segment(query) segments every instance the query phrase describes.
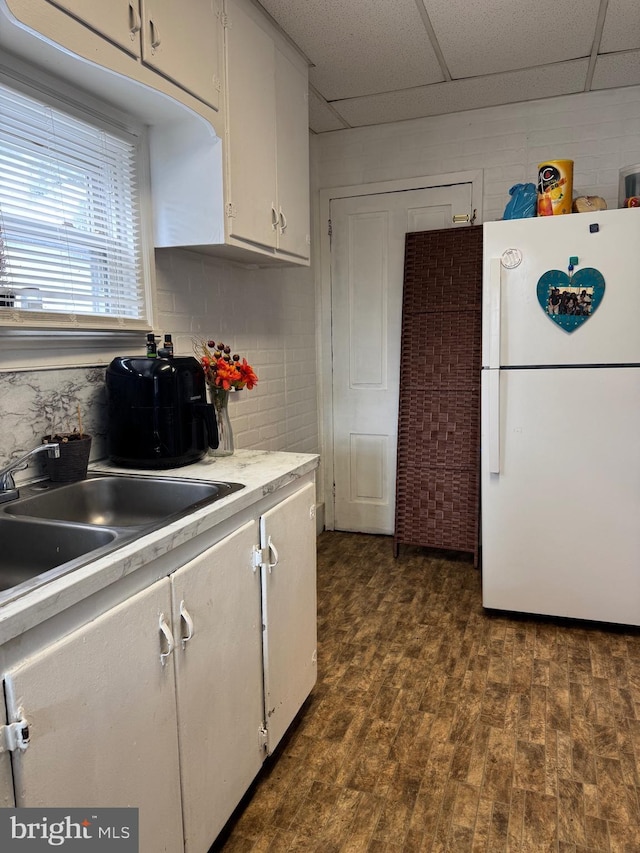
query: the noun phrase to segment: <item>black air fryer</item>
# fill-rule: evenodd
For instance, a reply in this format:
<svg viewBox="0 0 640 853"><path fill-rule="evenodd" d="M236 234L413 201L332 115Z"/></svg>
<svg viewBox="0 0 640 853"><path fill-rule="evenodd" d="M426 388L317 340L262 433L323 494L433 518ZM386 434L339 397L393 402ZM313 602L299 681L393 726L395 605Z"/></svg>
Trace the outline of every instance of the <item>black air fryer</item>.
<svg viewBox="0 0 640 853"><path fill-rule="evenodd" d="M106 382L108 402L108 456L114 463L126 467L162 469L186 465L202 458L208 445L214 449L218 446L218 436L213 407L206 401L206 384L203 370L195 357L152 358L124 356L113 359L106 372Z"/></svg>

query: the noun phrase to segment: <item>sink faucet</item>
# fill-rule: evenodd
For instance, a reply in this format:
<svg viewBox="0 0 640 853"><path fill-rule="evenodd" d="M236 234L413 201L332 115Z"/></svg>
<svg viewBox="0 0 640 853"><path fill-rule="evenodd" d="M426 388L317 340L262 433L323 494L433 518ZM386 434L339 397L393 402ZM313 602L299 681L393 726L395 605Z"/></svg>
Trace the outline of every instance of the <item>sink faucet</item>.
<svg viewBox="0 0 640 853"><path fill-rule="evenodd" d="M13 477L13 472L27 467L28 462L30 458L42 452L46 451L51 458L59 458L60 454L60 448L58 443L49 443L40 445L18 458L12 461L0 470L0 503L16 499L20 496Z"/></svg>

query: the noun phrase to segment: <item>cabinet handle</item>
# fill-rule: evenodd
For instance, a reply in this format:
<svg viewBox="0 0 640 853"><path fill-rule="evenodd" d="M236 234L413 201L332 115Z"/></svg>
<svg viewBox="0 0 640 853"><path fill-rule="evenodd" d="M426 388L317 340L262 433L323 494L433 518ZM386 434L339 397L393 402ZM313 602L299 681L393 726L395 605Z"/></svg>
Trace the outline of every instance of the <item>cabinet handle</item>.
<svg viewBox="0 0 640 853"><path fill-rule="evenodd" d="M186 644L193 636L194 630L193 621L185 605L184 600L180 601L180 614L181 620L185 623L187 630L186 636L181 636L181 641L183 650L186 646Z"/></svg>
<svg viewBox="0 0 640 853"><path fill-rule="evenodd" d="M151 45L152 49L156 49L160 46L161 40L159 36L159 31L157 25L154 24L153 20L149 19L150 33L150 37Z"/></svg>
<svg viewBox="0 0 640 853"><path fill-rule="evenodd" d="M274 559L273 562L268 562L268 568L270 574L272 569L276 567L279 561L279 557L278 552L275 546L272 541L271 536L268 536L267 546Z"/></svg>
<svg viewBox="0 0 640 853"><path fill-rule="evenodd" d="M159 628L161 633L166 641L167 652L162 652L161 650L160 658L162 666L164 666L167 660L174 649L175 644L173 635L163 613L161 613L159 619Z"/></svg>
<svg viewBox="0 0 640 853"><path fill-rule="evenodd" d="M279 217L280 219L280 233L283 235L287 227L287 220L285 215L281 208L280 209Z"/></svg>
<svg viewBox="0 0 640 853"><path fill-rule="evenodd" d="M140 13L132 1L129 5L129 24L131 40L134 40L138 32L140 31L142 26Z"/></svg>
<svg viewBox="0 0 640 853"><path fill-rule="evenodd" d="M272 203L271 209L272 217L272 229L275 230L277 229L279 221L279 216L278 212Z"/></svg>

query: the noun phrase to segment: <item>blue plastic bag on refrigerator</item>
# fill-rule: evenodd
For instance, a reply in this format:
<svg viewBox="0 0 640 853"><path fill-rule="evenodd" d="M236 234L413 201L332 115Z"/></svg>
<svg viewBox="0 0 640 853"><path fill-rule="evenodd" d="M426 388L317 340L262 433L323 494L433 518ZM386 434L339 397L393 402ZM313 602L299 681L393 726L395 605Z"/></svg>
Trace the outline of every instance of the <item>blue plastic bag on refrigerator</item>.
<svg viewBox="0 0 640 853"><path fill-rule="evenodd" d="M503 219L507 220L533 217L536 215L537 201L537 191L536 186L532 183L518 184L511 187L509 191L511 198L504 209Z"/></svg>

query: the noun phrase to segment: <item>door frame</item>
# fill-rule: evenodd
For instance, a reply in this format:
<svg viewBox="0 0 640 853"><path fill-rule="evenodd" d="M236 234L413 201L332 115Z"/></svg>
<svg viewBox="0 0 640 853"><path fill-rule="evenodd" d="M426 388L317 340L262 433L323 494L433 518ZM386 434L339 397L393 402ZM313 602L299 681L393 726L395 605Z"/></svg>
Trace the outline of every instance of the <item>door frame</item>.
<svg viewBox="0 0 640 853"><path fill-rule="evenodd" d="M319 502L324 501L324 527L332 531L335 525L334 476L333 409L332 307L331 255L330 240L328 229L331 201L338 199L423 189L469 182L472 186L471 210L476 212L475 224L482 224L483 180L483 169L442 174L326 188L319 191L319 225L320 237L319 268L320 277L319 290L320 303L319 310L320 325L318 345L319 377L318 389L319 427L322 472L319 476L319 483L322 493L319 497Z"/></svg>

